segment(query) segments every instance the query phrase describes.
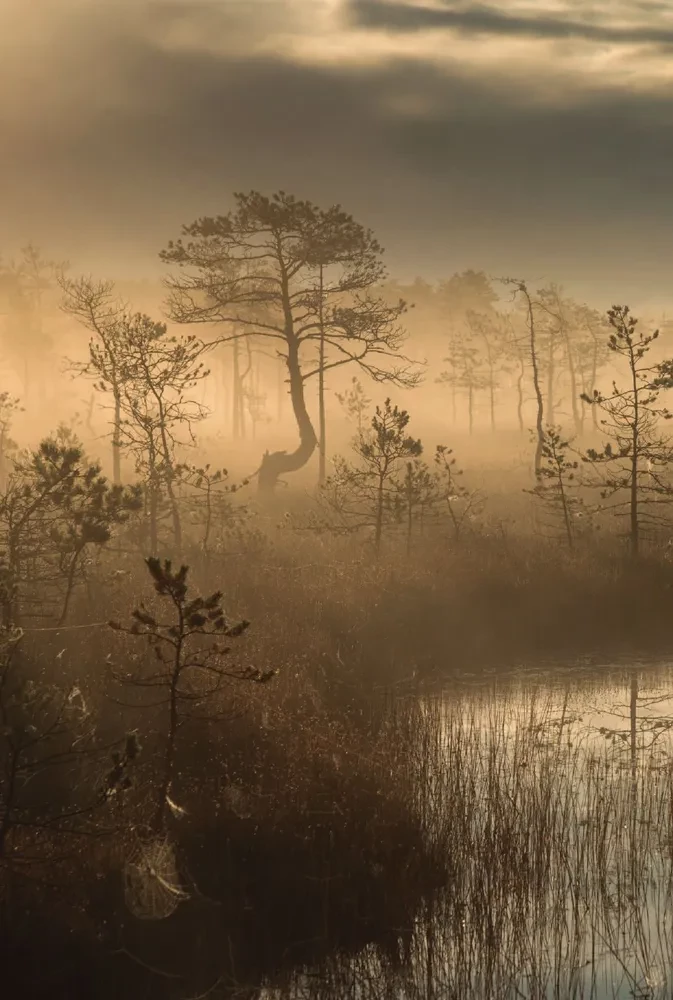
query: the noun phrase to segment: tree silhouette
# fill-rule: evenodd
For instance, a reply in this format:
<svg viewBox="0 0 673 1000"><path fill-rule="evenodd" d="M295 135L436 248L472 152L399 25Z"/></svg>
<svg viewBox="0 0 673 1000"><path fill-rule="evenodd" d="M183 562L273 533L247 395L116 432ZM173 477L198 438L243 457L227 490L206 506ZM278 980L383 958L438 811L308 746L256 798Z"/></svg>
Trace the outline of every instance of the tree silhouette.
<svg viewBox="0 0 673 1000"><path fill-rule="evenodd" d="M626 388L619 388L613 381L612 392L606 395L595 389L592 396L585 396L585 401L598 408L603 414L600 425L610 438L601 450L589 449L583 459L597 471L597 484L607 508L616 516L627 516L629 523L628 535L631 555L638 556L644 527L661 523L662 514L673 498L673 490L667 476L669 466L673 458L673 447L669 436L663 435L659 428L660 421L670 419L672 414L659 403L660 392L671 385L673 368L670 362L653 364L646 360L652 345L659 337L658 329L647 335L637 330L638 321L630 312L629 307L616 305L608 311L608 318L612 330L608 342L609 351L626 362L628 374Z"/></svg>
<svg viewBox="0 0 673 1000"><path fill-rule="evenodd" d="M184 240L171 241L160 257L178 269L168 278L170 315L179 323L219 322L231 328L220 338L224 342L252 335L273 340L288 370L290 397L300 441L294 452L265 453L259 471L258 485L262 492L270 492L282 475L299 470L310 460L319 441L306 402L305 383L318 375L324 392L324 373L347 364L357 364L375 381L409 385L418 378L409 361L399 354L405 336L398 323L405 304L388 305L371 292L385 274L381 259L382 249L373 236L337 206L323 210L280 191L270 198L255 192L236 195L236 209L225 216L200 219L183 229Z"/></svg>
<svg viewBox="0 0 673 1000"><path fill-rule="evenodd" d="M202 709L211 702L227 680L267 682L276 674L275 670L261 671L248 667L237 669L228 667L229 641L242 635L250 625L246 619L232 624L227 618L222 607L222 594L218 591L206 597L188 597L188 567L184 565L175 571L170 562L149 557L146 562L156 593L170 609L170 617L163 619L142 604L133 613L133 622L129 627L113 621L109 623L111 628L132 636L144 637L154 655L152 669L115 675L121 683L152 691L167 711L163 733L163 750L159 757L152 823L153 832L163 833L171 803L171 791L178 768L178 739L181 726L196 708Z"/></svg>
<svg viewBox="0 0 673 1000"><path fill-rule="evenodd" d="M572 492L577 483L575 478L580 463L569 456L570 442L563 437L561 427L547 427L545 431L542 453L542 459L538 481L534 489L527 491L533 495L543 508L555 521L560 520L569 549L573 549L575 539L574 518L581 503L579 497Z"/></svg>
<svg viewBox="0 0 673 1000"><path fill-rule="evenodd" d="M368 527L373 528L375 553L380 554L386 515L394 517L400 488L398 476L401 463L420 457L423 451L421 441L406 434L410 418L408 412L392 405L391 400L387 398L382 408L377 406L369 430L360 434L354 441L353 448L358 461L351 463L342 458L335 459L335 471L326 481L320 495L324 502L341 520L350 531Z"/></svg>

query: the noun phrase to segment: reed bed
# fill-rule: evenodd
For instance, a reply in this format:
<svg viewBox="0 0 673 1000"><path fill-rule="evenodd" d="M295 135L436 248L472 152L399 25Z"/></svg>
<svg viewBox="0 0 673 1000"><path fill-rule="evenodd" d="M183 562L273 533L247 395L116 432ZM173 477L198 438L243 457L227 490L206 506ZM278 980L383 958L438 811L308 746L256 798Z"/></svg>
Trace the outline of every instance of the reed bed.
<svg viewBox="0 0 673 1000"><path fill-rule="evenodd" d="M415 789L414 802L430 841L444 853L450 873L445 891L420 913L413 927L396 928L400 948L395 962L374 947L310 973L299 972L287 988L268 994L298 998L457 998L480 1000L575 998L656 1000L673 995L673 912L671 905L673 846L673 771L668 752L641 739L634 748L622 740L609 739L570 716L557 699L534 692L501 697L400 699L388 705L384 730L387 746L399 748L394 764Z"/></svg>

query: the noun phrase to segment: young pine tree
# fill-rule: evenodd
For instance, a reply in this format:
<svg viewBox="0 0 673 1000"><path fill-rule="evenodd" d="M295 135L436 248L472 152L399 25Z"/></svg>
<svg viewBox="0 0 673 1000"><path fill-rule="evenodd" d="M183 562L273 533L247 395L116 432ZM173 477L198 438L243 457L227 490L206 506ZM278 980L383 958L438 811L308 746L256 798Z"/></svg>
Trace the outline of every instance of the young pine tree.
<svg viewBox="0 0 673 1000"><path fill-rule="evenodd" d="M87 460L77 439L66 429L60 429L55 435L42 441L39 447L16 461L5 490L0 496L0 539L4 552L4 571L6 585L2 602L4 625L16 624L27 607L45 613L55 601L60 606L59 625L65 621L84 555L89 547L100 547L109 541L115 527L126 522L142 505L140 489L109 484L98 465Z"/></svg>
<svg viewBox="0 0 673 1000"><path fill-rule="evenodd" d="M458 542L466 526L482 511L484 502L482 494L465 486L462 480L463 470L459 468L453 450L443 445L437 445L434 459L439 499L446 508L453 531L454 540Z"/></svg>
<svg viewBox="0 0 673 1000"><path fill-rule="evenodd" d="M576 479L579 463L569 456L570 442L564 439L560 427L547 427L544 435L538 480L534 489L528 491L538 502L555 526L560 522L568 547L573 549L575 541L575 519L581 500L573 491L577 484Z"/></svg>
<svg viewBox="0 0 673 1000"><path fill-rule="evenodd" d="M421 441L408 435L407 429L410 418L408 412L392 405L391 400L386 398L383 408L377 406L370 429L357 437L353 446L357 462L349 462L341 457L336 459L334 472L327 480L320 496L348 531L370 526L373 530L375 553L380 554L384 527L388 518L394 518L395 498L398 493L398 475L402 463L420 457L423 449Z"/></svg>
<svg viewBox="0 0 673 1000"><path fill-rule="evenodd" d="M673 488L668 477L668 469L673 457L673 447L670 436L661 433L661 422L671 418L671 413L659 403L660 392L669 386L667 363L654 363L647 357L660 332L644 334L637 330L638 320L632 316L628 306L614 306L607 314L612 331L608 341L609 350L625 363L627 374L624 387L618 387L614 381L610 394L597 391L583 399L601 411L600 425L609 438L602 450L590 449L582 459L595 470L595 481L606 509L616 516L628 518L628 536L631 555L639 555L644 530L662 523L664 512L673 498Z"/></svg>
<svg viewBox="0 0 673 1000"><path fill-rule="evenodd" d="M170 562L151 557L145 560L157 594L170 611L164 619L141 604L133 613L133 622L129 627L110 621L110 627L127 635L144 637L154 656L152 668L116 677L121 682L138 688L151 689L157 696L153 703L164 709L161 737L162 748L157 756L158 764L154 793L154 813L150 824L156 834L164 833L169 812L176 808L170 796L179 768L178 742L182 723L197 709L203 710L210 705L227 680L267 683L276 671L261 671L248 667L237 669L228 667L229 641L239 637L250 627L247 621L232 623L227 619L222 606L222 594L218 591L206 597L188 595L188 567L184 565L175 571Z"/></svg>
<svg viewBox="0 0 673 1000"><path fill-rule="evenodd" d="M407 556L411 555L413 529L416 522L422 525L424 516L434 508L440 496L437 477L424 461L417 458L412 461L407 461L403 474L396 484L396 494L393 501L398 517L405 525L406 548Z"/></svg>

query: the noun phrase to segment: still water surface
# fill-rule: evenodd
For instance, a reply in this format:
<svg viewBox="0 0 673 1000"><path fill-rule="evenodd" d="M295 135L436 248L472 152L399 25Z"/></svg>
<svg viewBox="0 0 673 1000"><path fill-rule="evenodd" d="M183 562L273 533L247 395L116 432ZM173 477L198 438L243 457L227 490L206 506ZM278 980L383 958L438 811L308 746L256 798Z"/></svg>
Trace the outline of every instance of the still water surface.
<svg viewBox="0 0 673 1000"><path fill-rule="evenodd" d="M281 990L269 989L254 996L268 1000L284 997L329 998L333 997L486 1000L592 998L596 1000L664 1000L673 994L673 664L632 663L553 666L511 674L465 678L461 686L434 692L424 700L429 714L442 720L422 768L425 792L420 797L430 827L443 828L452 874L445 892L418 918L413 928L392 928L408 941L398 962L372 948L296 974Z"/></svg>

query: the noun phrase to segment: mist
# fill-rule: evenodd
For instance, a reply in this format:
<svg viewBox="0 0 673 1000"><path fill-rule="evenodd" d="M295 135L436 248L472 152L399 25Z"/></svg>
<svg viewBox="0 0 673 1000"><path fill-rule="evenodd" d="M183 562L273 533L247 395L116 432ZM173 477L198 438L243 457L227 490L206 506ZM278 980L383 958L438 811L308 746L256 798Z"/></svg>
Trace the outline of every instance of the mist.
<svg viewBox="0 0 673 1000"><path fill-rule="evenodd" d="M672 993L673 927L668 899L673 863L671 604L673 589L673 307L669 288L672 16L667 3L623 0L611 4L365 0L31 0L0 0L0 954L4 989L12 998L374 1000L378 998L663 998Z"/></svg>

